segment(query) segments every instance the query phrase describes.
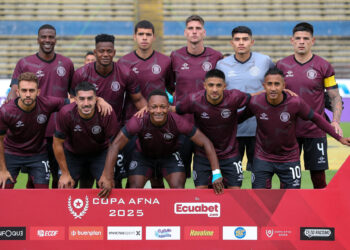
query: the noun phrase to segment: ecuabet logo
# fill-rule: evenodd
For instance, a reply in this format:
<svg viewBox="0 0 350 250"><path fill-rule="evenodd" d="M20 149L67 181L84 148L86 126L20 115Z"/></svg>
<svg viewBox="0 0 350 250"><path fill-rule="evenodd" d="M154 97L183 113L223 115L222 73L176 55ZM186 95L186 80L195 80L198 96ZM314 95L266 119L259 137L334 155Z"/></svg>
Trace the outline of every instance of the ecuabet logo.
<svg viewBox="0 0 350 250"><path fill-rule="evenodd" d="M220 209L221 211L220 203L211 203L207 202L209 203L175 203L174 206L174 213L177 214L207 214L209 218L210 217L220 217Z"/></svg>
<svg viewBox="0 0 350 250"><path fill-rule="evenodd" d="M78 219L76 218L82 219L82 218L86 213L89 207L89 201L88 196L85 197L85 201L79 198L75 199L72 202L72 198L73 197L69 196L68 201L68 208L69 212L73 215L74 219Z"/></svg>

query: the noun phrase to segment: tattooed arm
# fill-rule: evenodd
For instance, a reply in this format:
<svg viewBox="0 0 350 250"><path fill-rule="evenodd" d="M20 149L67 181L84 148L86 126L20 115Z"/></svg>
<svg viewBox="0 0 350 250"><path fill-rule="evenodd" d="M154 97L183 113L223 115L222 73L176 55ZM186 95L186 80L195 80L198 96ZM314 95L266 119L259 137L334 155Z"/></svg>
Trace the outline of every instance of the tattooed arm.
<svg viewBox="0 0 350 250"><path fill-rule="evenodd" d="M330 99L333 115L333 119L331 123L331 124L334 128L337 134L341 135L342 137L343 133L342 130L339 125L342 111L342 101L338 88L333 88L335 89L328 89L327 91Z"/></svg>

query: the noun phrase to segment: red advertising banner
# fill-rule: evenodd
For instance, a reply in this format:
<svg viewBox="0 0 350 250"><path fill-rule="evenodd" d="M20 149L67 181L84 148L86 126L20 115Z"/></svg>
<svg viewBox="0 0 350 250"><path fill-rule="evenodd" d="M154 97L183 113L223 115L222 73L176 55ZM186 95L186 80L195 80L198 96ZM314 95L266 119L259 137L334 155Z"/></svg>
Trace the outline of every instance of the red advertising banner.
<svg viewBox="0 0 350 250"><path fill-rule="evenodd" d="M349 230L350 220L350 196L348 195L350 174L350 156L334 177L328 187L322 190L227 190L221 195L215 195L212 190L153 190L149 189L127 190L114 190L109 198L105 200L97 197L98 190L0 190L1 205L0 210L0 249L128 249L132 248L145 249L250 249L254 248L277 249L298 249L302 248L323 249L347 249L350 244Z"/></svg>

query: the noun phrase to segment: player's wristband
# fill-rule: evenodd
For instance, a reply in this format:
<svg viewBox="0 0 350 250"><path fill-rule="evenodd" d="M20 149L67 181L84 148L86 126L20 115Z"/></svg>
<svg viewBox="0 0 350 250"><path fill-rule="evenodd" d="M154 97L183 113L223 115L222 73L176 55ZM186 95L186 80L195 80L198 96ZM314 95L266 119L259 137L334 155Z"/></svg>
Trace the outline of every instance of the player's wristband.
<svg viewBox="0 0 350 250"><path fill-rule="evenodd" d="M212 171L212 183L215 183L213 182L220 178L222 178L221 171L218 169L216 169Z"/></svg>

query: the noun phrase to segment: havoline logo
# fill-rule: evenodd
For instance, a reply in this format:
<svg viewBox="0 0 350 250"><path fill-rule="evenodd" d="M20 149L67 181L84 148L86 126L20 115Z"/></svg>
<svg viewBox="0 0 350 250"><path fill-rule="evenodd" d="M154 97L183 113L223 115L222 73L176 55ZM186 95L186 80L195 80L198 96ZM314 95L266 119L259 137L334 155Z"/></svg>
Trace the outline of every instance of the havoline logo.
<svg viewBox="0 0 350 250"><path fill-rule="evenodd" d="M301 227L300 230L300 240L315 240L334 241L335 239L335 230L334 228L330 228L312 227Z"/></svg>
<svg viewBox="0 0 350 250"><path fill-rule="evenodd" d="M26 227L0 227L0 240L26 240Z"/></svg>

